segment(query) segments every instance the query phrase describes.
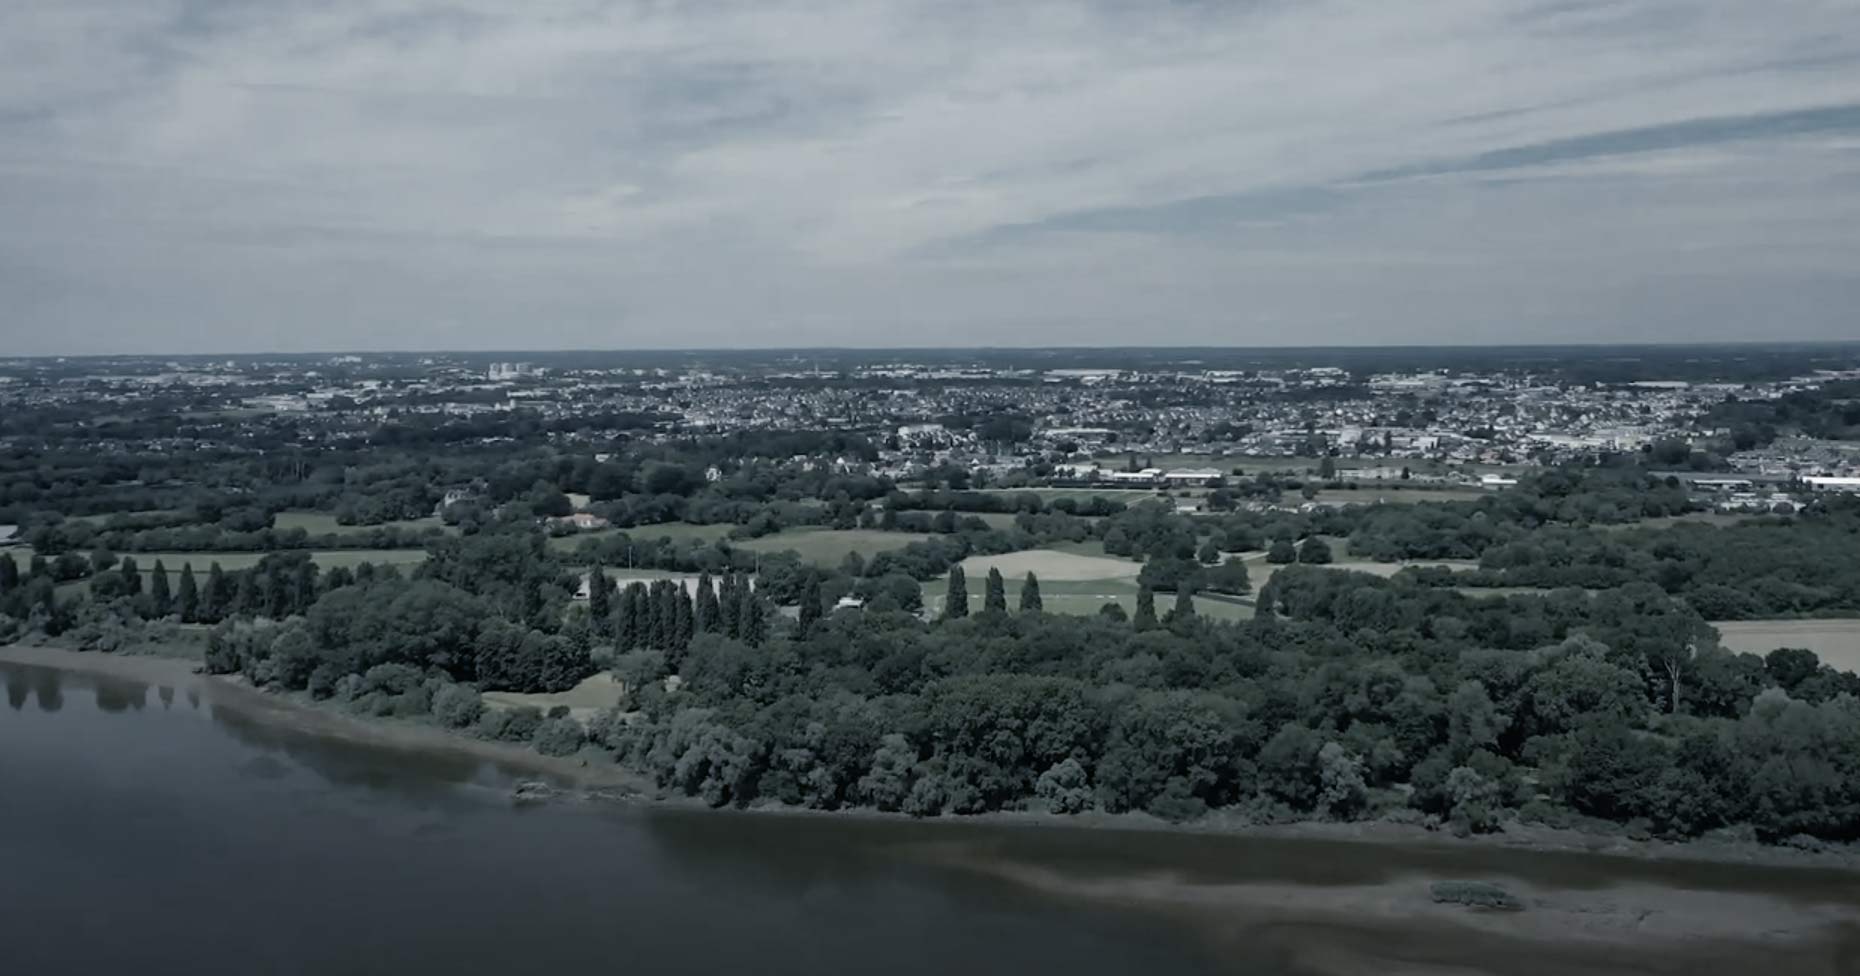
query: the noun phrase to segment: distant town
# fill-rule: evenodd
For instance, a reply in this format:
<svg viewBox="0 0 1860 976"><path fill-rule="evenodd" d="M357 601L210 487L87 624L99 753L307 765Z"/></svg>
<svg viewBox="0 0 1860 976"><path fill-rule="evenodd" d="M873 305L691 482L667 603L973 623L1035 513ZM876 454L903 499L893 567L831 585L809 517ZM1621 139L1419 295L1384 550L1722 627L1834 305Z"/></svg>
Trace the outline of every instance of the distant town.
<svg viewBox="0 0 1860 976"><path fill-rule="evenodd" d="M131 438L98 424L98 448L110 451L240 449L256 443L352 446L395 426L445 430L453 441L482 426L481 444L511 438L499 422L532 417L557 445L610 445L617 438L658 442L731 432L833 431L864 435L874 453L795 459L895 481L981 489L1031 486L1208 489L1304 458L1334 489L1290 502L1318 506L1370 501L1383 489L1499 490L1515 484L1518 471L1611 455L1647 454L1721 509L1757 511L1800 502L1807 492L1860 490L1860 442L1787 431L1763 419L1764 409L1822 397L1851 407L1860 369L1840 364L1838 346L1799 357L1798 370L1779 372L1716 348L1717 360L1654 350L1627 371L1596 370L1615 358L1580 349L1561 357L1413 368L1414 352L1388 357L1331 353L1342 365L1271 363L1250 368L1212 367L1194 355L1121 364L1118 351L1068 353L1064 365L1042 366L1022 352L833 355L828 363L804 353L656 353L544 354L508 360L457 354L0 360L0 408L16 415L110 402L126 411L172 410L166 421Z"/></svg>

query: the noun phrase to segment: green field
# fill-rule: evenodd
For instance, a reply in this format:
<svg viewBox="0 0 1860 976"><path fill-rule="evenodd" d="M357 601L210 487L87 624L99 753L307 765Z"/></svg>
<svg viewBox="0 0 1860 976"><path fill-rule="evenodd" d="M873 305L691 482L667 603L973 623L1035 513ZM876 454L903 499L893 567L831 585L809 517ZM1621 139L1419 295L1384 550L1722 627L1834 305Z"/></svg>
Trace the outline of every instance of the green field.
<svg viewBox="0 0 1860 976"><path fill-rule="evenodd" d="M1359 488L1327 488L1319 490L1314 501L1327 504L1411 504L1427 502L1474 501L1490 496L1490 492L1477 488L1425 486L1406 485L1395 487L1389 483L1365 483ZM1296 500L1299 496L1287 492L1286 500Z"/></svg>
<svg viewBox="0 0 1860 976"><path fill-rule="evenodd" d="M1096 580L1042 580L1039 585L1044 612L1077 615L1097 614L1106 603L1118 603L1128 613L1134 613L1138 587L1133 577ZM1197 595L1194 599L1197 613L1214 619L1231 620L1250 619L1254 611L1250 599ZM941 612L947 591L947 577L924 583L925 606L934 612ZM971 613L980 611L985 593L986 576L967 575ZM1003 580L1009 610L1016 609L1024 578L1008 576ZM1157 608L1159 614L1166 614L1174 605L1174 593L1158 593Z"/></svg>
<svg viewBox="0 0 1860 976"><path fill-rule="evenodd" d="M416 519L391 521L374 526L344 525L338 523L334 514L321 512L297 511L278 512L274 517L273 525L276 530L283 531L300 528L310 535L342 534L359 534L379 528L393 528L416 532L432 529L438 529L448 533L457 532L454 528L446 525L440 518L432 516Z"/></svg>
<svg viewBox="0 0 1860 976"><path fill-rule="evenodd" d="M859 529L840 530L812 527L784 530L774 535L735 543L736 547L767 553L794 550L805 561L820 567L838 567L849 552L858 552L867 559L879 552L901 548L911 543L928 539L927 534Z"/></svg>
<svg viewBox="0 0 1860 976"><path fill-rule="evenodd" d="M1815 652L1822 662L1839 669L1860 672L1860 619L1797 619L1793 620L1717 621L1712 624L1719 632L1722 646L1732 651L1764 654L1782 647L1804 648Z"/></svg>

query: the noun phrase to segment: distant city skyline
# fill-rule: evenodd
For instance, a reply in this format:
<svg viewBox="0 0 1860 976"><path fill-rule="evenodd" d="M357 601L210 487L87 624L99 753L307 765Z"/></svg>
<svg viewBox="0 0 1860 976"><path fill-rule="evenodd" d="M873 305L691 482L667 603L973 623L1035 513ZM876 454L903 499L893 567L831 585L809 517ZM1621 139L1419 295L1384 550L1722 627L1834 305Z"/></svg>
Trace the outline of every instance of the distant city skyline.
<svg viewBox="0 0 1860 976"><path fill-rule="evenodd" d="M1860 339L1860 16L1849 2L1726 0L1432 0L1426 3L1134 4L1073 0L1026 4L771 0L701 4L391 0L25 0L0 6L0 355L982 347L1257 347L1835 341Z"/></svg>

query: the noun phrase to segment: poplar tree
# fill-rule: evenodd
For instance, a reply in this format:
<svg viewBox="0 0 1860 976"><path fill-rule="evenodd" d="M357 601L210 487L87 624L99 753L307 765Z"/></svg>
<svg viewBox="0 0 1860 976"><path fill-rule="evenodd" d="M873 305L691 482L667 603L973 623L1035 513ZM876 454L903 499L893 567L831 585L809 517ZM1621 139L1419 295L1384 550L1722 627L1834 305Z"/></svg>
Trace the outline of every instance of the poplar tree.
<svg viewBox="0 0 1860 976"><path fill-rule="evenodd" d="M1184 583L1178 583L1173 611L1172 618L1184 620L1195 617L1196 612L1193 600L1193 589Z"/></svg>
<svg viewBox="0 0 1860 976"><path fill-rule="evenodd" d="M798 617L797 635L802 638L808 637L817 625L822 613L822 593L818 574L809 570L801 596Z"/></svg>
<svg viewBox="0 0 1860 976"><path fill-rule="evenodd" d="M740 638L741 599L736 574L728 573L723 578L719 594L721 623L720 632L732 639Z"/></svg>
<svg viewBox="0 0 1860 976"><path fill-rule="evenodd" d="M612 610L612 586L601 565L597 562L593 567L588 577L589 597L589 611L594 627L603 634L610 633L612 622L610 618Z"/></svg>
<svg viewBox="0 0 1860 976"><path fill-rule="evenodd" d="M1005 612L1007 608L1004 579L998 568L991 567L986 578L983 612Z"/></svg>
<svg viewBox="0 0 1860 976"><path fill-rule="evenodd" d="M944 612L945 618L959 618L968 616L968 596L966 588L966 576L960 565L952 565L948 576Z"/></svg>
<svg viewBox="0 0 1860 976"><path fill-rule="evenodd" d="M292 612L305 613L316 603L318 596L318 568L314 562L307 560L299 564L295 576L295 587Z"/></svg>
<svg viewBox="0 0 1860 976"><path fill-rule="evenodd" d="M1038 613L1043 611L1043 605L1039 582L1036 575L1032 572L1028 572L1020 592L1018 608L1022 612L1029 612Z"/></svg>
<svg viewBox="0 0 1860 976"><path fill-rule="evenodd" d="M766 622L764 610L760 597L752 587L742 587L739 614L739 624L742 641L752 647L760 647L766 637Z"/></svg>
<svg viewBox="0 0 1860 976"><path fill-rule="evenodd" d="M216 561L211 563L207 578L207 584L198 613L199 622L217 623L228 613L229 584L219 563Z"/></svg>
<svg viewBox="0 0 1860 976"><path fill-rule="evenodd" d="M695 634L695 620L694 603L681 581L674 585L674 599L675 609L673 642L680 649L687 647Z"/></svg>
<svg viewBox="0 0 1860 976"><path fill-rule="evenodd" d="M167 571L163 562L158 558L152 570L150 586L150 607L152 617L159 618L167 616L172 608L172 596Z"/></svg>
<svg viewBox="0 0 1860 976"><path fill-rule="evenodd" d="M233 617L241 614L254 613L261 604L260 596L257 592L257 574L254 570L239 572L232 600L227 609L226 616Z"/></svg>
<svg viewBox="0 0 1860 976"><path fill-rule="evenodd" d="M718 601L710 573L706 572L701 573L697 587L694 609L694 633L712 633L717 631L720 625Z"/></svg>
<svg viewBox="0 0 1860 976"><path fill-rule="evenodd" d="M639 624L641 584L636 582L630 584L623 590L613 626L617 647L623 651L637 648L641 640L641 629Z"/></svg>
<svg viewBox="0 0 1860 976"><path fill-rule="evenodd" d="M141 576L134 557L125 557L121 562L119 571L124 581L124 592L132 597L141 594L143 588Z"/></svg>
<svg viewBox="0 0 1860 976"><path fill-rule="evenodd" d="M1155 628L1157 624L1154 595L1153 590L1148 585L1144 585L1139 588L1136 600L1136 610L1133 620L1133 625L1136 630L1143 631Z"/></svg>
<svg viewBox="0 0 1860 976"><path fill-rule="evenodd" d="M182 623L193 623L198 620L199 610L199 589L190 563L185 563L180 575L176 599L176 609Z"/></svg>

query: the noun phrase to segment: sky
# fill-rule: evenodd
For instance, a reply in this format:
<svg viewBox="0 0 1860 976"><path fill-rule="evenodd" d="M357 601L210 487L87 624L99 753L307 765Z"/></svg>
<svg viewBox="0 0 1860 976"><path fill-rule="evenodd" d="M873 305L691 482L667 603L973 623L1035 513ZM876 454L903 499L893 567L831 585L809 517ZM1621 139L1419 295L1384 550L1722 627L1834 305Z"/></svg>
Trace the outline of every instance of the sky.
<svg viewBox="0 0 1860 976"><path fill-rule="evenodd" d="M1860 3L1855 0L1070 0L522 0L6 0L0 3L0 355L358 350L952 346L1425 344L1860 339Z"/></svg>

